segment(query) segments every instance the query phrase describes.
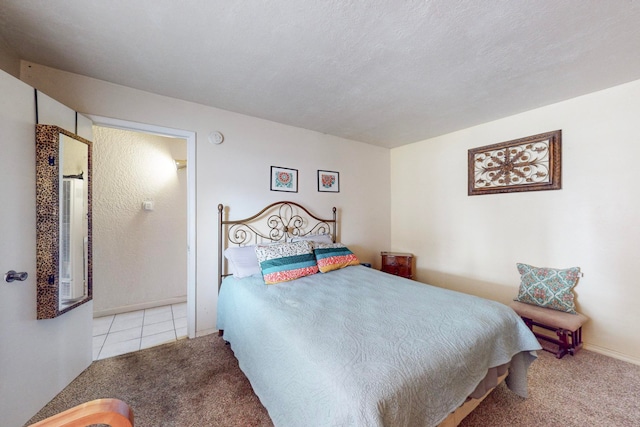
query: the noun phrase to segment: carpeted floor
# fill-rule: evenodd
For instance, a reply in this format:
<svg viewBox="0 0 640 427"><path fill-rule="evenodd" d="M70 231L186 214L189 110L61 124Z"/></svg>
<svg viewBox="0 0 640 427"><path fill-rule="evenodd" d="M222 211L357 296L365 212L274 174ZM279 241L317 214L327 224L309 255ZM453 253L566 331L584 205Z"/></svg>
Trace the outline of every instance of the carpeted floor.
<svg viewBox="0 0 640 427"><path fill-rule="evenodd" d="M74 406L96 398L115 397L127 402L134 409L136 427L151 427L216 426L227 427L272 426L269 416L252 390L248 381L239 368L232 351L216 334L194 339L181 341L113 358L96 361L35 416L28 424L35 422ZM504 385L499 386L471 415L462 422L461 426L599 426L640 426L640 367L584 350L574 357L566 356L559 361L547 352L541 352L529 371L529 399L523 399L510 392Z"/></svg>
<svg viewBox="0 0 640 427"><path fill-rule="evenodd" d="M511 426L534 427L538 426L605 427L640 427L640 366L635 365L581 349L575 356L568 355L558 361L553 354L543 351L538 352L538 359L531 366L528 377L529 381L529 396L526 400L514 394L504 384L495 389L460 425L461 427L482 426Z"/></svg>
<svg viewBox="0 0 640 427"><path fill-rule="evenodd" d="M176 342L116 357L96 361L48 404L27 424L32 423L89 400L108 397L117 398L126 402L133 408L135 427L230 426L272 426L271 420L240 369L232 351L216 333L201 338L180 340Z"/></svg>

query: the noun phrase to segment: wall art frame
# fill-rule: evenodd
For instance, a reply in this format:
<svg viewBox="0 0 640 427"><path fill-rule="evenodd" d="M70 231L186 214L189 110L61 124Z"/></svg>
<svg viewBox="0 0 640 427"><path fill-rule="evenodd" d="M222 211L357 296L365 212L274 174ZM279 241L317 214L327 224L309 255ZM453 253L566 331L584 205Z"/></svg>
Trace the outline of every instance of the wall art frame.
<svg viewBox="0 0 640 427"><path fill-rule="evenodd" d="M271 166L270 183L270 191L294 192L298 193L298 170L296 169L287 168L275 166Z"/></svg>
<svg viewBox="0 0 640 427"><path fill-rule="evenodd" d="M561 129L540 134L468 150L468 196L475 195L561 189Z"/></svg>
<svg viewBox="0 0 640 427"><path fill-rule="evenodd" d="M322 170L318 170L317 172L318 192L340 192L339 183L339 172L333 171Z"/></svg>

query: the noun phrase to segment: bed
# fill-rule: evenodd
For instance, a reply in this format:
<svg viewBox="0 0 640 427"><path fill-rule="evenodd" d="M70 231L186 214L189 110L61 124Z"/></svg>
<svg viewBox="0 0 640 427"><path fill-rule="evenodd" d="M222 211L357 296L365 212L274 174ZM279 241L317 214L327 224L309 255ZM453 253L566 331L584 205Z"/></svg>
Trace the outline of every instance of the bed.
<svg viewBox="0 0 640 427"><path fill-rule="evenodd" d="M503 378L511 390L524 398L527 394L527 370L540 346L535 337L513 310L503 304L390 275L350 261L350 265L267 285L268 272L251 274L251 270L241 271L231 258L224 262L221 254L234 245L248 251L251 245L276 242L277 248L308 241L318 254L318 247L343 247L326 243L328 236L335 243L337 232L336 208L331 219L322 219L295 202L278 202L267 207L254 216L239 220L225 219L224 207L219 204L219 291L217 325L225 340L229 343L242 369L276 426L456 426ZM266 219L266 232L251 224ZM228 264L237 272L236 277L226 272ZM316 239L324 239L325 243L314 243Z"/></svg>

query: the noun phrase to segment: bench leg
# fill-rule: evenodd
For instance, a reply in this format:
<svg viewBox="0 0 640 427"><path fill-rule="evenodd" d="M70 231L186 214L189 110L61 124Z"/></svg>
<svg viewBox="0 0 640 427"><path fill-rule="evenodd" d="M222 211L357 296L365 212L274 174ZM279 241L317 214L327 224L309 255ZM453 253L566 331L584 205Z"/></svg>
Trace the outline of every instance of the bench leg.
<svg viewBox="0 0 640 427"><path fill-rule="evenodd" d="M573 356L582 346L582 335L581 331L582 327L579 327L576 331L572 332L572 341L571 345L569 349L569 353Z"/></svg>
<svg viewBox="0 0 640 427"><path fill-rule="evenodd" d="M528 328L532 331L533 331L533 320L529 318L523 317L522 318Z"/></svg>
<svg viewBox="0 0 640 427"><path fill-rule="evenodd" d="M560 328L555 331L558 337L558 344L559 348L556 354L556 358L561 359L565 355L566 355L569 350L570 346L567 339L569 331Z"/></svg>
<svg viewBox="0 0 640 427"><path fill-rule="evenodd" d="M565 329L552 325L544 324L530 318L520 315L526 325L538 339L541 345L543 340L554 344L558 346L557 350L542 346L544 350L554 354L559 360L567 354L575 355L582 347L582 326L578 327L575 331ZM541 328L556 334L557 339L548 333L546 335L533 327ZM516 313L520 314L517 310Z"/></svg>
<svg viewBox="0 0 640 427"><path fill-rule="evenodd" d="M574 355L582 346L581 327L575 331L571 331L560 328L557 328L536 322L529 318L520 316L526 325L534 334L539 340L544 340L553 343L559 347L556 352L543 347L544 350L553 353L559 360L567 354ZM554 339L546 335L534 331L534 326L540 327L555 332L558 338Z"/></svg>

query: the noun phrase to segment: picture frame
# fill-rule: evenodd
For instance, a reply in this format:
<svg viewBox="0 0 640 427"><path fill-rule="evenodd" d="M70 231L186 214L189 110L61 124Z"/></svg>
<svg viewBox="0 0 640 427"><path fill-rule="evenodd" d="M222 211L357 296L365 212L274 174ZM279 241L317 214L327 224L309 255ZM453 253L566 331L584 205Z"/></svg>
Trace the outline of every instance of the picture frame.
<svg viewBox="0 0 640 427"><path fill-rule="evenodd" d="M561 130L558 130L468 150L468 196L475 195L561 189Z"/></svg>
<svg viewBox="0 0 640 427"><path fill-rule="evenodd" d="M270 190L272 191L293 192L298 193L298 170L289 168L271 166L270 183Z"/></svg>
<svg viewBox="0 0 640 427"><path fill-rule="evenodd" d="M336 193L340 191L339 186L339 172L333 171L322 170L318 170L317 174L318 192L332 192Z"/></svg>

